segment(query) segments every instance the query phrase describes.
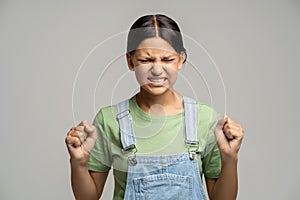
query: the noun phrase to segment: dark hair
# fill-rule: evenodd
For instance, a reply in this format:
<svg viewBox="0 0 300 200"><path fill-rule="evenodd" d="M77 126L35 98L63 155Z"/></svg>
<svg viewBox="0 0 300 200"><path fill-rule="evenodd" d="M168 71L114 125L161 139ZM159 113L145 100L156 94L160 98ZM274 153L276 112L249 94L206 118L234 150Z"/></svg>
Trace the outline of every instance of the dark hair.
<svg viewBox="0 0 300 200"><path fill-rule="evenodd" d="M128 34L127 45L127 52L134 53L140 43L145 39L153 37L159 37L167 41L175 50L179 54L184 51L185 57L184 63L187 57L185 47L184 49L182 37L179 27L174 20L164 15L160 14L155 15L146 15L139 18L134 22L130 29Z"/></svg>

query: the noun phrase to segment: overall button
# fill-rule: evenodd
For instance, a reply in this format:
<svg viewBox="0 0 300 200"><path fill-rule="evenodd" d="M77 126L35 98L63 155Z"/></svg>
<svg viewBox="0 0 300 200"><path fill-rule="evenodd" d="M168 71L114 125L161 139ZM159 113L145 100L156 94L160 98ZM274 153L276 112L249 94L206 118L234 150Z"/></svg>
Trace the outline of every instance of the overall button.
<svg viewBox="0 0 300 200"><path fill-rule="evenodd" d="M137 160L136 157L130 157L129 160L131 164L132 166L133 164L133 166L137 164Z"/></svg>

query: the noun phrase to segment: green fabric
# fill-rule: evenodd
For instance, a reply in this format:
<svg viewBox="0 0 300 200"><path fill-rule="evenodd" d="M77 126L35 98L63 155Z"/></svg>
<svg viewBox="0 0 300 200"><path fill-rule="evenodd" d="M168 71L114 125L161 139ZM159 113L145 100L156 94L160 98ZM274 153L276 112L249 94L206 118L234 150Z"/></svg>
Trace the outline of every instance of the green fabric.
<svg viewBox="0 0 300 200"><path fill-rule="evenodd" d="M175 115L165 116L159 116L151 115L141 110L137 104L134 95L129 102L129 107L132 118L133 125L136 138L136 142L137 150L136 155L163 155L178 154L187 152L187 148L185 144L184 127L184 112ZM93 125L97 127L98 138L90 156L88 164L91 171L105 172L110 170L112 165L115 183L114 199L123 199L126 186L127 173L127 158L132 152L123 153L119 131L119 125L116 118L117 110L117 106L113 105L101 109L97 114L94 120ZM199 150L203 152L205 156L203 162L198 154L198 160L200 173L205 175L208 178L218 178L221 170L221 161L218 147L217 147L213 131L219 117L218 113L208 105L202 103L198 103L198 130Z"/></svg>

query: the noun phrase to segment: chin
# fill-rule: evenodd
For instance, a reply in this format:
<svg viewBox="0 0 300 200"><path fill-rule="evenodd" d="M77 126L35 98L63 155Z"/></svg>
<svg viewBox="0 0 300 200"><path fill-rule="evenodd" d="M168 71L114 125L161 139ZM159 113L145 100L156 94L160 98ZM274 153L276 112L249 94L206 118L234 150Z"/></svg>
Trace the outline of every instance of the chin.
<svg viewBox="0 0 300 200"><path fill-rule="evenodd" d="M171 88L163 87L155 87L157 88L149 87L151 88L147 87L143 87L143 90L148 93L154 96L159 96L164 94L172 90L169 89Z"/></svg>

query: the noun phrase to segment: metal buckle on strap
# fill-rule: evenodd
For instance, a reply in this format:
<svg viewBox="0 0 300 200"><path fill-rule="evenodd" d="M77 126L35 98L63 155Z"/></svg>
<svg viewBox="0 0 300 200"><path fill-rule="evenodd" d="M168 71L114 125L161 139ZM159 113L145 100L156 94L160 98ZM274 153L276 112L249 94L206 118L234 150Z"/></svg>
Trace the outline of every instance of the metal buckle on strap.
<svg viewBox="0 0 300 200"><path fill-rule="evenodd" d="M133 150L134 148L134 155L137 151L135 144L133 144L129 146L122 149L123 152L130 151L128 150Z"/></svg>
<svg viewBox="0 0 300 200"><path fill-rule="evenodd" d="M188 145L197 146L199 145L199 141L194 141L186 140L186 144Z"/></svg>
<svg viewBox="0 0 300 200"><path fill-rule="evenodd" d="M132 145L131 145L125 149L121 149L123 150L123 152L131 150L133 151L133 153L132 151L133 155L130 155L128 158L129 161L132 166L133 164L133 166L137 164L136 154L137 150L136 146L134 144Z"/></svg>
<svg viewBox="0 0 300 200"><path fill-rule="evenodd" d="M198 151L199 143L199 141L194 141L186 140L186 144L188 147L188 151L190 160L194 160L196 158L196 154L200 154L202 153Z"/></svg>

